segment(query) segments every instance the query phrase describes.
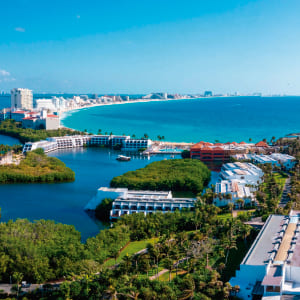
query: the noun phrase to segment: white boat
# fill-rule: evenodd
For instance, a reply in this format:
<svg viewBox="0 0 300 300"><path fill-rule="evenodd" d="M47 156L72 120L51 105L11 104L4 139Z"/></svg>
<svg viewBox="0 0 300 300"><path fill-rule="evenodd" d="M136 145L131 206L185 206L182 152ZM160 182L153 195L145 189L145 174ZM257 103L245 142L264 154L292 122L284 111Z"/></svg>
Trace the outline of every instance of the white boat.
<svg viewBox="0 0 300 300"><path fill-rule="evenodd" d="M117 159L116 157L116 160L121 161L130 161L131 159L131 157L121 155L118 155Z"/></svg>

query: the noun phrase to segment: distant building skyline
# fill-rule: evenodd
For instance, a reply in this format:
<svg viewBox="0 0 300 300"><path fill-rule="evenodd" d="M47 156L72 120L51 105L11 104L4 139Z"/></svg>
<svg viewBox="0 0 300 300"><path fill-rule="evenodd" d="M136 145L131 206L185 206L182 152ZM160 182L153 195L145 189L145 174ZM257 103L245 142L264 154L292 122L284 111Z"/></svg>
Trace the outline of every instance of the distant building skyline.
<svg viewBox="0 0 300 300"><path fill-rule="evenodd" d="M196 94L200 91L214 91L214 94L238 92L242 94L254 93L300 95L300 42L297 38L300 34L299 18L300 2L296 0L213 0L209 1L189 0L183 2L179 0L149 1L128 0L104 1L86 0L88 1L73 0L71 7L67 1L16 0L3 2L2 7L3 13L0 20L0 90L8 91L17 86L32 89L36 93L52 93L133 94L148 94L158 90L167 93Z"/></svg>

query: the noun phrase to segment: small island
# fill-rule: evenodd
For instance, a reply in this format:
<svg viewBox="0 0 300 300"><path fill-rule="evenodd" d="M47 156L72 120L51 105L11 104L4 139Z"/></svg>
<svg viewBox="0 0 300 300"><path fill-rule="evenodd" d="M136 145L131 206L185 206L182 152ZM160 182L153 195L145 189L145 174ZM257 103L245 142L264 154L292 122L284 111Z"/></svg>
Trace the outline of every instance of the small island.
<svg viewBox="0 0 300 300"><path fill-rule="evenodd" d="M58 182L75 181L75 173L69 168L61 161L54 157L48 157L42 149L37 149L26 154L25 159L21 154L17 154L18 158L15 163L5 164L0 165L0 183L32 183L37 182L41 183L48 182ZM13 151L7 147L5 148L8 150ZM8 152L4 155L6 155L10 152Z"/></svg>

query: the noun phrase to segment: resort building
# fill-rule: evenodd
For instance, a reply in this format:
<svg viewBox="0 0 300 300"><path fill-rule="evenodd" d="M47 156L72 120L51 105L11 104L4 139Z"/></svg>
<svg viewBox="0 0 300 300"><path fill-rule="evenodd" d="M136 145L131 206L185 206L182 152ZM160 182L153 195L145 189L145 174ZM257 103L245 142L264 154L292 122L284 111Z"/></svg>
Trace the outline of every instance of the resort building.
<svg viewBox="0 0 300 300"><path fill-rule="evenodd" d="M286 154L278 153L272 153L271 156L273 159L277 161L279 165L282 165L285 169L289 170L293 168L295 166L296 162L296 158L292 156Z"/></svg>
<svg viewBox="0 0 300 300"><path fill-rule="evenodd" d="M261 164L271 164L272 166L276 166L278 164L277 160L273 159L270 155L251 155L251 159L252 159L254 163Z"/></svg>
<svg viewBox="0 0 300 300"><path fill-rule="evenodd" d="M253 154L240 154L234 155L231 157L237 160L248 160L258 164L270 164L273 166L283 166L286 170L290 170L291 169L295 166L296 162L296 158L292 156L286 154L278 153L273 153L269 155L259 154L261 155Z"/></svg>
<svg viewBox="0 0 300 300"><path fill-rule="evenodd" d="M16 110L11 112L11 119L12 119L17 122L22 122L22 120L23 118L30 117L29 111L20 110Z"/></svg>
<svg viewBox="0 0 300 300"><path fill-rule="evenodd" d="M96 196L86 205L85 210L92 210L96 208L104 198L109 198L114 199L110 216L111 219L115 219L127 214L142 213L145 215L160 211L164 213L185 209L193 209L195 200L194 198L173 198L171 191L137 191L129 190L126 188L109 188L103 187L98 189Z"/></svg>
<svg viewBox="0 0 300 300"><path fill-rule="evenodd" d="M295 211L291 211L290 216L272 215L268 218L253 244L246 255L234 277L230 279L231 286L240 285L240 291L237 296L242 299L261 299L265 300L270 299L300 299L300 238L299 233L300 229L299 216L299 212Z"/></svg>
<svg viewBox="0 0 300 300"><path fill-rule="evenodd" d="M225 163L230 161L230 157L239 154L257 153L274 152L274 148L269 146L264 142L260 142L256 144L241 142L242 143L230 142L224 144L220 143L216 143L214 144L206 142L201 141L191 147L190 152L190 157L192 158L199 159L204 162L220 162Z"/></svg>
<svg viewBox="0 0 300 300"><path fill-rule="evenodd" d="M146 149L151 146L152 142L150 139L125 139L122 144L122 150L127 151L136 151L136 149Z"/></svg>
<svg viewBox="0 0 300 300"><path fill-rule="evenodd" d="M35 150L39 148L41 148L43 149L45 153L57 150L58 148L57 143L53 141L54 142L48 141L40 141L38 142L32 142L34 143L29 142L25 143L25 144L23 148L23 153L25 153L29 151Z"/></svg>
<svg viewBox="0 0 300 300"><path fill-rule="evenodd" d="M144 139L131 139L130 136L125 136L103 135L73 135L75 136L52 137L48 138L44 141L33 143L26 143L23 149L24 153L28 151L36 149L38 147L33 145L37 144L47 152L46 149L51 149L55 150L58 149L62 149L82 147L85 145L102 146L100 145L108 146L112 147L116 145L121 145L121 150L125 150L137 151L142 148L149 147L146 145L151 145L151 140L147 139L143 140ZM49 147L47 146L47 142L56 143L56 148L51 146ZM44 120L48 121L48 117L54 119L54 123L56 116L54 115L49 116Z"/></svg>
<svg viewBox="0 0 300 300"><path fill-rule="evenodd" d="M249 205L254 204L256 200L254 194L250 190L249 186L245 186L245 182L242 182L238 180L222 180L216 183L215 188L215 193L216 195L213 200L214 205L219 207L226 206L230 203L234 204L235 208L239 208L245 205Z"/></svg>
<svg viewBox="0 0 300 300"><path fill-rule="evenodd" d="M1 110L0 113L0 122L5 120L7 119L11 119L11 109L7 108L5 108Z"/></svg>
<svg viewBox="0 0 300 300"><path fill-rule="evenodd" d="M246 182L247 185L258 186L262 181L263 176L264 174L262 170L256 166L250 163L245 163L238 162L234 163L228 163L223 165L221 170L220 177L221 179L226 180L233 180L233 179L242 181Z"/></svg>
<svg viewBox="0 0 300 300"><path fill-rule="evenodd" d="M29 109L29 110L33 108L33 98L32 91L28 89L16 88L15 88L11 90L11 108L18 109Z"/></svg>

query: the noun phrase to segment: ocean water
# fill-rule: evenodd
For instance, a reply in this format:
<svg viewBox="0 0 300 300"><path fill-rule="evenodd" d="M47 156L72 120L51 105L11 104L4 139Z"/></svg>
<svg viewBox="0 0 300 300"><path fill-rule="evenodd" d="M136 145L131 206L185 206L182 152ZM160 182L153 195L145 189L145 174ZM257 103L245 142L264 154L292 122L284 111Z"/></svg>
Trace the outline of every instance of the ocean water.
<svg viewBox="0 0 300 300"><path fill-rule="evenodd" d="M143 167L151 162L163 159L170 156L157 155L149 158L141 157L132 157L132 160L128 162L120 162L115 159L120 153L109 149L99 148L78 148L69 150L62 150L50 153L49 156L54 156L66 163L66 165L75 171L76 181L68 183L42 184L6 184L0 185L0 204L2 216L0 221L7 221L11 219L26 218L30 220L49 219L67 224L74 225L76 229L80 231L83 240L91 236L95 236L102 229L107 227L107 224L103 224L87 214L84 210L85 206L91 198L95 195L98 188L104 186L109 186L110 180L114 177L131 170L135 170Z"/></svg>
<svg viewBox="0 0 300 300"><path fill-rule="evenodd" d="M164 136L166 141L189 142L197 142L201 140L212 142L217 140L221 142L234 141L239 142L243 141L248 142L250 137L255 143L265 138L269 140L275 135L276 139L292 132L300 132L300 97L228 97L224 98L211 98L188 100L160 101L141 103L131 103L119 105L110 105L83 109L67 113L62 122L64 126L80 130L87 130L94 133L101 129L103 133L123 134L130 135L135 134L138 138L147 133L151 139L157 139L158 135Z"/></svg>

